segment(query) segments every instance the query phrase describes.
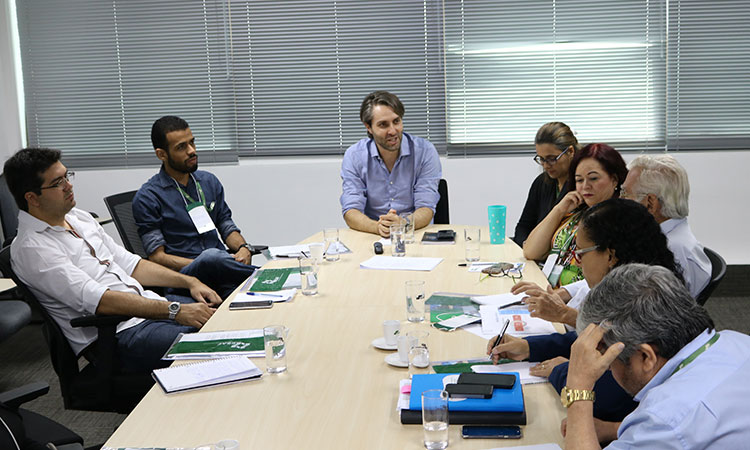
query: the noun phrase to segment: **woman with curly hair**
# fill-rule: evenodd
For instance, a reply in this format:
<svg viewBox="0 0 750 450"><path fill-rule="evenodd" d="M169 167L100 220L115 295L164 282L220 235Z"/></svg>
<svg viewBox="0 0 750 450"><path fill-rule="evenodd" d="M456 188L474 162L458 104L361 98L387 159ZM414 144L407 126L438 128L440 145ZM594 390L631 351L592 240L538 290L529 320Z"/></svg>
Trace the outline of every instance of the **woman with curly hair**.
<svg viewBox="0 0 750 450"><path fill-rule="evenodd" d="M575 191L569 192L531 232L523 245L524 255L527 259L543 260L554 254L556 263L549 277L550 283L555 286L563 286L583 279L583 275L573 256L577 247L576 238L579 222L585 210L605 200L618 197L621 186L627 175L627 167L620 154L612 147L605 144L598 143L588 145L576 154L570 165L569 178L575 182Z"/></svg>
<svg viewBox="0 0 750 450"><path fill-rule="evenodd" d="M519 283L514 289L515 293L524 292L530 296L524 299L532 316L576 326L577 308L585 301L588 291L599 283L613 267L630 263L640 263L663 266L673 272L682 280L681 270L675 261L674 254L667 248L667 241L658 224L645 207L633 201L621 199L611 199L593 206L583 213L577 235L578 248L573 252L582 269L585 280L574 285L556 290L545 290L530 282ZM531 375L549 377L550 381L559 392L565 384L567 375L567 359L570 353L570 347L577 337L575 331L564 334L555 333L550 335L532 336L521 339L506 334L499 345L493 348L494 338L489 341L487 353L492 355L493 359L506 358L542 362L530 370ZM597 385L597 398L594 405L595 417L605 420L622 420L636 405L611 377L604 376ZM570 295L568 288L575 291L574 296Z"/></svg>

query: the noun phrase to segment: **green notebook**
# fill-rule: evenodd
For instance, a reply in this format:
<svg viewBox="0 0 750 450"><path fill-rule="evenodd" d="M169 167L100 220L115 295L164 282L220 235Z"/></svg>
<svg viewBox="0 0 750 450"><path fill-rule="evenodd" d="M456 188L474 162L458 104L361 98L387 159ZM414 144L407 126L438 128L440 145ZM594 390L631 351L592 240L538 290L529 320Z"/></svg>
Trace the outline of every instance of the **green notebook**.
<svg viewBox="0 0 750 450"><path fill-rule="evenodd" d="M293 267L291 268L269 269L261 269L255 280L249 290L253 292L269 292L282 290L287 280L291 274L299 273L299 267Z"/></svg>
<svg viewBox="0 0 750 450"><path fill-rule="evenodd" d="M430 322L434 323L449 319L462 314L466 314L479 316L479 306L466 296L454 296L434 294L426 301L426 307L430 314Z"/></svg>

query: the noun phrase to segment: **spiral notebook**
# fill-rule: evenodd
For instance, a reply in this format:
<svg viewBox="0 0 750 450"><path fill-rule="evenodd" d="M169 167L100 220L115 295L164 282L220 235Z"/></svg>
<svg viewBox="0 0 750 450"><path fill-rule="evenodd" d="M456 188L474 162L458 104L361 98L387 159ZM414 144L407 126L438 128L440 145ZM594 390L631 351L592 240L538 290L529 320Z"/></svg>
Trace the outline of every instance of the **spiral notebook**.
<svg viewBox="0 0 750 450"><path fill-rule="evenodd" d="M167 394L208 387L239 382L262 377L262 371L245 356L225 358L188 364L177 365L166 368L153 370L152 376Z"/></svg>

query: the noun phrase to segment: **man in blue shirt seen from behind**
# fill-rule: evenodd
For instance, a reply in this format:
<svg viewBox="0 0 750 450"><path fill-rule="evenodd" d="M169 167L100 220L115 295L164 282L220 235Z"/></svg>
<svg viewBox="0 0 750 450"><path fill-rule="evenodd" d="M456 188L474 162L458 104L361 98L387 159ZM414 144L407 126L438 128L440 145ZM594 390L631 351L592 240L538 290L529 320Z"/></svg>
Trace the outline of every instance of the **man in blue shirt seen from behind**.
<svg viewBox="0 0 750 450"><path fill-rule="evenodd" d="M399 222L399 213L414 212L415 230L431 223L439 197L437 189L441 174L441 167L437 151L429 141L403 132L404 106L397 96L385 91L377 91L368 95L361 105L360 118L367 130L368 138L361 140L347 149L342 163L341 176L343 181L342 194L340 200L345 221L350 228L389 237L391 225Z"/></svg>
<svg viewBox="0 0 750 450"><path fill-rule="evenodd" d="M150 260L185 274L194 276L212 288L224 299L257 268L251 264L251 250L232 219L231 211L225 201L223 186L213 173L198 170L198 158L194 138L187 121L175 116L166 116L157 120L152 126L151 139L156 155L162 162L161 170L139 189L133 200L133 213L144 248Z"/></svg>

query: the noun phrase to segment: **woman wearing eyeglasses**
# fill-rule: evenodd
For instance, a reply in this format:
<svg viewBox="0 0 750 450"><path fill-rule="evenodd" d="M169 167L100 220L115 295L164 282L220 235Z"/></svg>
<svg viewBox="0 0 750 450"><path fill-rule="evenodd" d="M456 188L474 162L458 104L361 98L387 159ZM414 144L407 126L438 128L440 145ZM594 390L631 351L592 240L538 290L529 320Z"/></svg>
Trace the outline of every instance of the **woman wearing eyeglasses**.
<svg viewBox="0 0 750 450"><path fill-rule="evenodd" d="M533 160L545 170L532 183L522 214L516 226L513 239L519 246L523 245L529 234L545 217L560 200L568 193L570 186L568 179L569 166L575 154L581 147L570 128L562 122L551 122L542 126L537 132L535 139L536 154Z"/></svg>
<svg viewBox="0 0 750 450"><path fill-rule="evenodd" d="M534 229L523 244L524 256L528 259L543 261L551 257L555 258L555 265L549 277L550 284L554 286L563 286L583 279L583 274L574 259L574 252L578 247L576 243L576 235L579 223L583 213L586 209L611 198L619 196L620 188L627 175L627 167L620 154L612 147L606 144L588 144L578 152L570 163L569 178L575 185L575 190L567 193L563 198Z"/></svg>
<svg viewBox="0 0 750 450"><path fill-rule="evenodd" d="M578 307L584 302L589 290L598 284L614 267L631 263L640 263L662 266L672 271L682 280L681 271L667 245L667 241L659 225L645 207L632 200L618 199L605 200L583 212L577 236L579 247L575 253L585 278L573 299L566 288L545 290L531 282L521 282L513 290L514 294L524 292L530 296L524 299L532 316L575 325ZM567 359L570 353L570 347L577 337L575 330L565 334L557 333L520 339L506 334L499 345L493 348L494 338L489 341L487 351L494 359L505 358L542 362L530 370L531 375L547 377L558 392L565 386L567 373ZM596 388L595 417L605 420L620 420L636 406L629 397L610 376L603 376Z"/></svg>

